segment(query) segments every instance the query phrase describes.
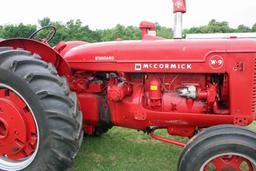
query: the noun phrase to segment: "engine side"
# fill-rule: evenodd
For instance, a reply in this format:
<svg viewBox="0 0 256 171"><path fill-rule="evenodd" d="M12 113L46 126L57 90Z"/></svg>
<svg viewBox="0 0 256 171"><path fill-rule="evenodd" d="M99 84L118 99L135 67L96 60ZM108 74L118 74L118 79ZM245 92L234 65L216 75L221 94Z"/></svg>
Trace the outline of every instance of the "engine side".
<svg viewBox="0 0 256 171"><path fill-rule="evenodd" d="M164 127L169 128L169 133L178 135L191 136L197 127L209 127L207 126L223 123L232 123L237 122L237 124L245 125L249 124L252 120L251 114L239 114L235 120L235 115L232 115L230 107L231 100L230 97L230 80L228 74L201 74L173 73L117 73L109 73L97 72L95 73L82 71L78 71L74 74L75 78L71 88L77 92L84 116L84 125L87 129L89 125L109 127L113 125L137 129L145 131L152 126ZM183 132L186 127L187 131Z"/></svg>
<svg viewBox="0 0 256 171"><path fill-rule="evenodd" d="M249 125L255 118L255 64L256 54L254 49L250 50L255 42L249 42L236 40L214 41L210 42L178 41L163 41L134 42L130 43L90 44L82 45L69 50L62 54L73 70L71 75L68 77L71 89L77 92L81 108L84 115L84 125L85 131L89 134L93 131L92 127L103 127L107 129L113 125L136 129L146 131L153 127L158 127L167 128L170 134L185 136L192 136L196 129L207 127L220 124L226 124ZM233 45L228 43L236 41Z"/></svg>

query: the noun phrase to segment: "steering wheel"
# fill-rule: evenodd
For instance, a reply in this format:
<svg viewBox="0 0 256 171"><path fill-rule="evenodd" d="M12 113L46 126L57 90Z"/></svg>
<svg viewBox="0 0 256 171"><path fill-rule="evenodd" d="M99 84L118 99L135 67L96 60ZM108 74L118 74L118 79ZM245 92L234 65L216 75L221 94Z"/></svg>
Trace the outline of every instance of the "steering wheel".
<svg viewBox="0 0 256 171"><path fill-rule="evenodd" d="M56 33L56 28L54 26L50 25L48 26L43 27L36 31L32 33L29 37L31 39L37 40L44 43L48 43L51 39L52 41L52 39ZM37 37L40 32L45 31L43 30L48 30L47 36L43 38L41 38Z"/></svg>

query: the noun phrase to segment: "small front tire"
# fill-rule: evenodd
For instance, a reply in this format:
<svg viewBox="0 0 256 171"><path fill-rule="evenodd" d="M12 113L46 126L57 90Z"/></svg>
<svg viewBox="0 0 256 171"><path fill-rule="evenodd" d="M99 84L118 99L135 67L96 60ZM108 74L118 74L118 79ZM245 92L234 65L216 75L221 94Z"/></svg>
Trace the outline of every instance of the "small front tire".
<svg viewBox="0 0 256 171"><path fill-rule="evenodd" d="M208 171L229 170L256 171L256 133L241 127L229 125L224 126L217 126L208 130L202 132L197 135L185 148L179 160L178 167L178 171Z"/></svg>

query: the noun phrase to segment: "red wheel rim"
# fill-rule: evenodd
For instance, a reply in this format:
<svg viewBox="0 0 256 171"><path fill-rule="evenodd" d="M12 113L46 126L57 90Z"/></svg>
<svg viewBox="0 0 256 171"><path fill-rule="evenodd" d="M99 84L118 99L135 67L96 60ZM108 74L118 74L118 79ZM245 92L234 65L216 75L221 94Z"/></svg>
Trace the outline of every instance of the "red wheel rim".
<svg viewBox="0 0 256 171"><path fill-rule="evenodd" d="M33 161L27 162L23 162L27 160L34 154L38 147L38 136L37 125L35 120L34 115L27 103L20 94L16 93L16 91L9 87L1 84L0 87L0 148L0 169L5 168L10 171L12 168L21 167L25 167ZM17 165L20 161L21 165Z"/></svg>
<svg viewBox="0 0 256 171"><path fill-rule="evenodd" d="M231 154L229 155L222 155L214 158L208 162L204 166L203 171L254 171L255 167L255 166L248 158L238 155Z"/></svg>

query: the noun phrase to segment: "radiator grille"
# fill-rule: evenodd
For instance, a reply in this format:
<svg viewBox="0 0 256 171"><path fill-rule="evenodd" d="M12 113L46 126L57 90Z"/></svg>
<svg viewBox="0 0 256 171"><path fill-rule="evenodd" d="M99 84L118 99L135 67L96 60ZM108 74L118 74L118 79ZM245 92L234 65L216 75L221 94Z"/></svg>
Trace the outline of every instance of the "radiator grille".
<svg viewBox="0 0 256 171"><path fill-rule="evenodd" d="M253 80L252 95L252 113L255 114L256 110L256 56L254 59L254 63L253 68L254 66L253 70L254 68L253 75Z"/></svg>

